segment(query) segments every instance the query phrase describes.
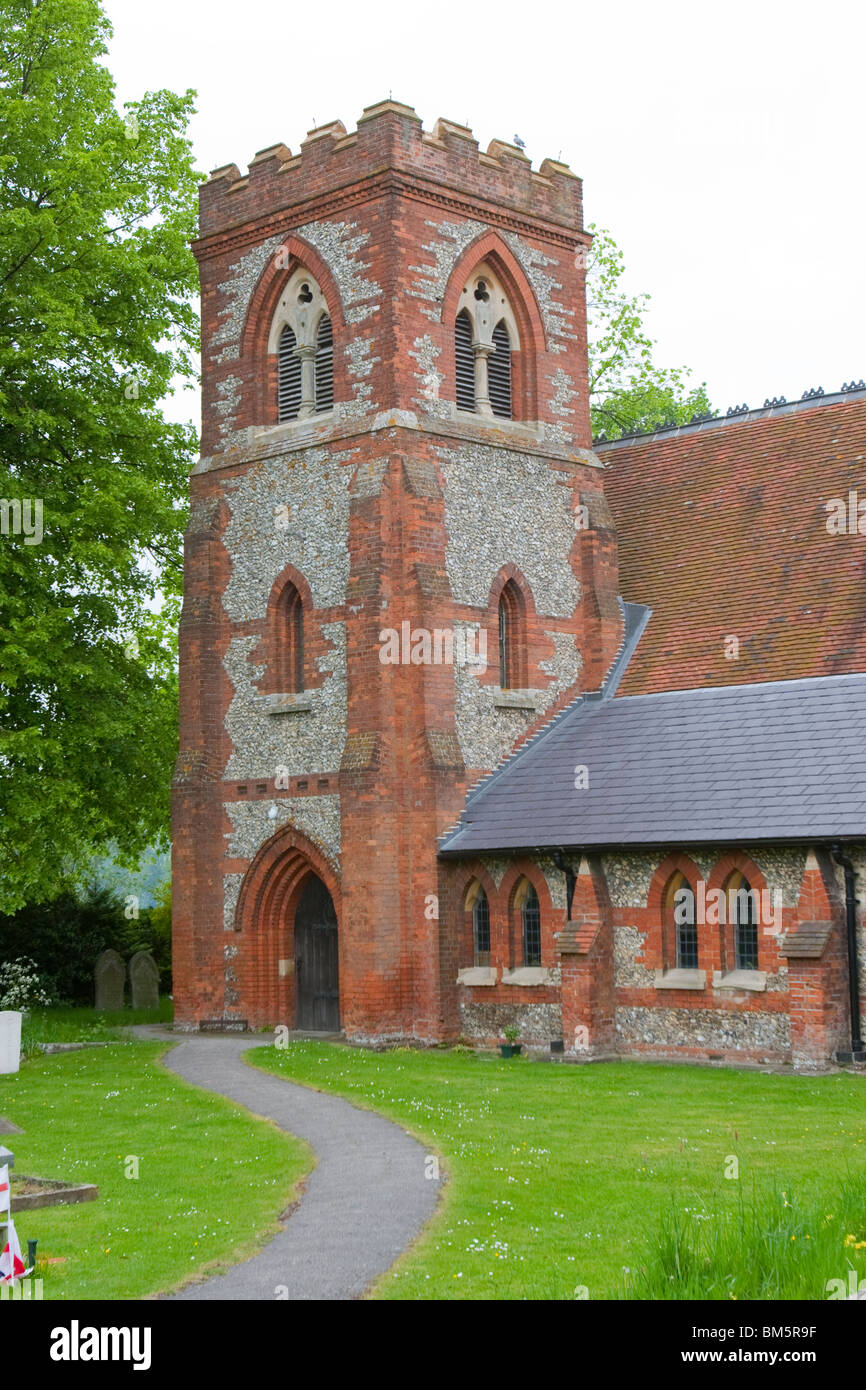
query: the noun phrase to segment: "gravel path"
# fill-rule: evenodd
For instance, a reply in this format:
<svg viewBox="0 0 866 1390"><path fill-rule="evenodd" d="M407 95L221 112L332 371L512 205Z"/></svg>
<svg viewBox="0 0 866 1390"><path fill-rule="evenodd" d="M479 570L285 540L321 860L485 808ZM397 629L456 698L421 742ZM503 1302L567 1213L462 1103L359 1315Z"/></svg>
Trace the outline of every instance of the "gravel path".
<svg viewBox="0 0 866 1390"><path fill-rule="evenodd" d="M357 1298L412 1242L435 1209L440 1183L425 1177L425 1148L396 1124L337 1097L311 1090L249 1066L241 1055L249 1048L262 1045L262 1038L218 1035L179 1037L147 1025L134 1030L143 1039L168 1039L178 1044L164 1059L168 1068L195 1085L222 1094L258 1115L270 1118L282 1129L309 1142L318 1163L307 1179L300 1202L277 1235L257 1254L224 1273L170 1296L184 1300L339 1300Z"/></svg>

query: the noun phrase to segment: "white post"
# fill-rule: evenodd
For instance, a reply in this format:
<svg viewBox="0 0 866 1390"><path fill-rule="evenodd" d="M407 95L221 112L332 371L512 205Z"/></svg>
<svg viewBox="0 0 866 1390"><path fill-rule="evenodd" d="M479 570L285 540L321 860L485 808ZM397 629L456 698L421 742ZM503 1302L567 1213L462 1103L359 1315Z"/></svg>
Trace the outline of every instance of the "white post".
<svg viewBox="0 0 866 1390"><path fill-rule="evenodd" d="M20 1011L0 1011L0 1074L18 1073L20 1063L21 1025L22 1016Z"/></svg>

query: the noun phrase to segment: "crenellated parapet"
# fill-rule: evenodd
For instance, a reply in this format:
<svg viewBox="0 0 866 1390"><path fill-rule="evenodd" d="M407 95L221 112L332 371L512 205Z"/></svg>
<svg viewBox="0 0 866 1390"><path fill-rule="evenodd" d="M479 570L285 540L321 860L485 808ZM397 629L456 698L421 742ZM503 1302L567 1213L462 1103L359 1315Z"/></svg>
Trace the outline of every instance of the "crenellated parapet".
<svg viewBox="0 0 866 1390"><path fill-rule="evenodd" d="M440 185L440 197L494 212L504 226L527 217L569 234L582 231L582 183L560 160L545 159L537 171L520 147L493 139L483 152L469 128L440 117L428 132L413 108L388 99L365 109L354 131L348 132L340 120L311 129L296 155L281 142L257 153L244 175L235 163L216 168L201 189L201 236L204 241L256 220L307 204L313 207L326 203L335 211L363 191L369 192L386 184L422 188L431 182Z"/></svg>

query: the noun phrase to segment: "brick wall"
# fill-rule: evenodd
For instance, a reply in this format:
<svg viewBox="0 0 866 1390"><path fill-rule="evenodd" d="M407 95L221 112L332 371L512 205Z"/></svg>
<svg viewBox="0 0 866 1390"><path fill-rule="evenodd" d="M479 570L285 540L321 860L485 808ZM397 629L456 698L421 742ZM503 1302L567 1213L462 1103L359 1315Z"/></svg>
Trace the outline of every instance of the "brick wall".
<svg viewBox="0 0 866 1390"><path fill-rule="evenodd" d="M483 154L468 131L442 120L427 134L412 109L390 102L369 109L350 135L338 123L312 133L296 156L280 145L256 156L245 177L232 165L215 172L201 191L200 265L203 321L203 456L193 475L180 655L181 749L175 783L175 930L177 1014L180 1024L294 1024L292 915L308 872L316 872L331 890L339 920L341 1021L350 1037L437 1039L459 1026L448 919L436 900L450 891L437 859L437 837L457 819L468 787L587 684L597 686L621 641L615 539L589 434L580 181L554 160L534 172L522 152L496 142ZM455 414L453 313L467 276L483 259L491 263L508 294L519 332L513 422ZM326 299L334 331L335 408L319 418L277 423L275 362L267 341L278 298L298 264L315 277ZM383 629L482 630L496 661L499 589L510 577L525 595L526 683L522 708L496 701L497 674L443 664L385 664L379 659ZM305 599L305 690L274 713L266 697L278 697L273 624L280 583L288 576ZM558 1026L559 991L549 988L539 1028ZM593 533L579 532L573 520L581 504L596 518Z"/></svg>

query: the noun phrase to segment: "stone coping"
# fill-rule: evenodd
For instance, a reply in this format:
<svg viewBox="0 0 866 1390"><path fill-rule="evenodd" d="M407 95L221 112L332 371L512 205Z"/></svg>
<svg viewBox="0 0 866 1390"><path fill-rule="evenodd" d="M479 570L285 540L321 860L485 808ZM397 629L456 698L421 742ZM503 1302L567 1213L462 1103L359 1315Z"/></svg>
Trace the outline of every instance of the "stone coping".
<svg viewBox="0 0 866 1390"><path fill-rule="evenodd" d="M542 456L571 467L585 466L602 470L606 466L592 449L577 447L570 448L544 437L538 422L513 421L498 419L495 425L484 426L471 419L452 418L395 408L357 417L341 418L335 413L265 426L252 426L236 432L233 443L217 453L201 457L192 469L193 475L229 468L338 440L348 440L392 429L400 429L462 442L482 443L489 447Z"/></svg>

